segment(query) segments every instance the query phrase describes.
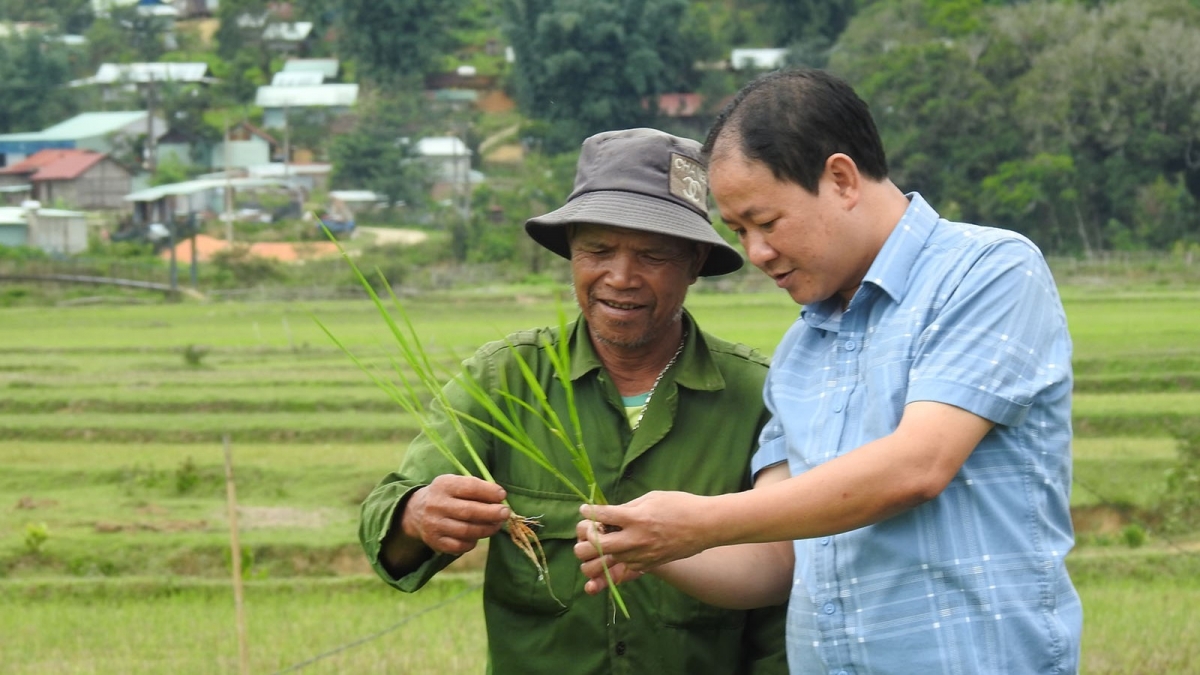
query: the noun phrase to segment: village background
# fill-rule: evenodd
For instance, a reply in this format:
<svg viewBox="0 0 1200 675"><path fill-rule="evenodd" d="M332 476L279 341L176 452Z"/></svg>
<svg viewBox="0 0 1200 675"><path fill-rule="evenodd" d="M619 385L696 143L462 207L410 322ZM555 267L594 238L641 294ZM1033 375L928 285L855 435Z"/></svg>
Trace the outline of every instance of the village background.
<svg viewBox="0 0 1200 675"><path fill-rule="evenodd" d="M523 221L561 204L569 193L580 140L601 130L649 125L702 140L717 111L741 85L759 73L795 64L829 68L852 82L876 115L896 184L922 193L944 216L1022 231L1046 253L1062 293L1075 343L1075 483L1071 500L1079 545L1066 559L1085 601L1084 673L1200 673L1200 490L1200 1L670 0L441 0L0 0L0 467L0 670L17 673L401 672L474 674L484 669L479 551L417 595L396 594L372 576L356 542L357 506L375 481L396 466L417 428L321 330L318 321L378 373L394 368L395 343L337 246L367 273L376 292L397 294L437 363L448 370L478 345L518 329L552 323L570 300L567 264L526 240ZM696 284L687 305L712 332L771 352L798 309L753 269ZM227 490L226 449L236 488Z"/></svg>

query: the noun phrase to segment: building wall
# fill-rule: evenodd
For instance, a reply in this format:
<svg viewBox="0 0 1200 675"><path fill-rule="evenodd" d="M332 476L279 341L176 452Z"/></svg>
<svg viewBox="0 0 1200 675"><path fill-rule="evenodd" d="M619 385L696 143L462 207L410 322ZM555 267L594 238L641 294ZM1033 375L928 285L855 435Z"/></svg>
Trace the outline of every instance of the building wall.
<svg viewBox="0 0 1200 675"><path fill-rule="evenodd" d="M25 246L28 244L28 239L27 226L24 224L14 224L0 223L0 245L12 247Z"/></svg>
<svg viewBox="0 0 1200 675"><path fill-rule="evenodd" d="M34 191L35 198L47 207L59 200L71 208L122 210L129 208L123 197L132 191L132 180L130 174L112 160L106 158L94 165L75 180L51 181L40 181L35 184Z"/></svg>
<svg viewBox="0 0 1200 675"><path fill-rule="evenodd" d="M132 182L130 174L122 167L115 162L106 158L89 169L76 181L77 189L75 206L79 208L96 209L126 209L128 206L123 197L131 192Z"/></svg>
<svg viewBox="0 0 1200 675"><path fill-rule="evenodd" d="M260 137L254 136L250 140L229 142L229 166L235 168L242 168L270 163L270 145ZM212 169L223 169L225 165L225 154L222 145L218 143L212 155Z"/></svg>
<svg viewBox="0 0 1200 675"><path fill-rule="evenodd" d="M48 253L69 255L85 251L88 245L86 220L81 217L52 217L39 214L32 217L31 238L30 245L39 248Z"/></svg>

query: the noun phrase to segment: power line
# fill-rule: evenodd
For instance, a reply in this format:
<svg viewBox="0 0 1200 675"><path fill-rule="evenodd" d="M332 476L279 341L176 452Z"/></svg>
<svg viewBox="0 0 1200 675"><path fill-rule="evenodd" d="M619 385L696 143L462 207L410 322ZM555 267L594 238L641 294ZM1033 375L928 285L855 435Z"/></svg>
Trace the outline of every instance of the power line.
<svg viewBox="0 0 1200 675"><path fill-rule="evenodd" d="M427 608L408 616L396 623L379 631L322 653L281 670L277 671L272 675L278 675L299 670L331 656L378 638L397 629L415 619L423 615L438 609L458 600L473 592L478 590L482 587L482 583L477 583L455 595Z"/></svg>

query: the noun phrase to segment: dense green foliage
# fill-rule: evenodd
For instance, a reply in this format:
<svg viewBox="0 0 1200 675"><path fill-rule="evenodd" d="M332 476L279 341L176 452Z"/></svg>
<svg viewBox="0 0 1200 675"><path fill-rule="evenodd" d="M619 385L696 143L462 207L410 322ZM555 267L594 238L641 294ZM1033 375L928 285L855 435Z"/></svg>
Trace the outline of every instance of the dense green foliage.
<svg viewBox="0 0 1200 675"><path fill-rule="evenodd" d="M1097 5L1041 1L989 8L978 2L936 3L919 0L874 3L855 18L840 39L829 66L852 81L873 108L889 153L893 177L904 189L921 191L949 216L1004 226L1025 233L1048 252L1085 253L1100 249L1168 248L1178 241L1200 241L1200 157L1195 149L1200 137L1200 112L1194 104L1200 88L1200 10L1184 0L1128 0Z"/></svg>
<svg viewBox="0 0 1200 675"><path fill-rule="evenodd" d="M369 188L410 205L409 216L452 232L457 260L521 259L518 215L542 203L521 186L528 173L490 185L471 218L450 218L423 199L429 179L409 158L402 140L452 133L466 139L481 170L480 145L501 127L477 111L456 109L423 95L425 84L468 64L518 101L519 113L501 124L519 128L517 138L536 155L573 154L584 136L604 129L648 125L701 137L721 101L756 73L723 67L734 47L789 48L788 63L830 68L850 81L871 105L889 153L892 178L903 189L921 191L945 216L1022 231L1048 253L1085 256L1112 250L1198 250L1200 233L1200 4L1193 0L691 0L528 0L431 2L427 0L300 0L286 7L263 0L226 0L219 7L214 38L207 44L187 21L170 27L129 7L97 16L84 0L33 3L0 0L0 20L43 22L39 28L0 42L0 133L39 129L80 110L153 106L189 138L214 141L226 121L259 120L253 97L285 58L261 36L267 21L308 20L318 27L299 55L339 57L342 80L363 85L356 117L331 135L323 122L291 114L292 143L335 165L334 187ZM65 87L67 81L92 75L97 62L205 60L218 81L203 87L158 87L152 102L144 91L102 100L94 87ZM682 120L657 109L659 93L699 92L707 102L698 116ZM504 228L481 229L500 203L509 215ZM63 30L85 35L86 43L74 47L55 39ZM161 182L197 167L171 167ZM503 47L510 46L515 60L505 63Z"/></svg>

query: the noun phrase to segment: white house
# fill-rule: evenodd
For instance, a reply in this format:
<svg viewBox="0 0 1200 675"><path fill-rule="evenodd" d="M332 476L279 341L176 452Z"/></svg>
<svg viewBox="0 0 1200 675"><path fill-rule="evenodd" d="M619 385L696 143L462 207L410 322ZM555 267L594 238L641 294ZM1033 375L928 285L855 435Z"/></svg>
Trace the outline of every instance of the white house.
<svg viewBox="0 0 1200 675"><path fill-rule="evenodd" d="M788 50L783 48L743 48L732 50L730 62L731 66L735 71L750 68L762 70L773 70L784 66Z"/></svg>

